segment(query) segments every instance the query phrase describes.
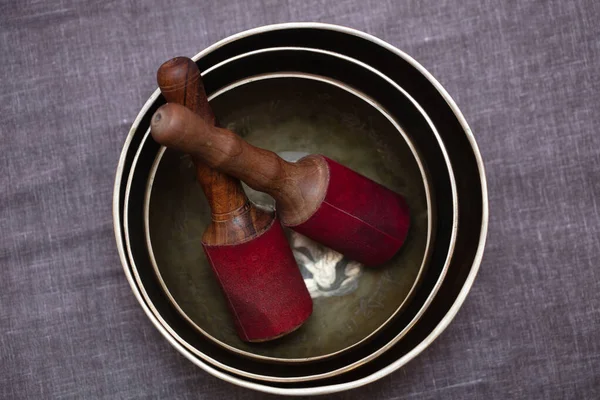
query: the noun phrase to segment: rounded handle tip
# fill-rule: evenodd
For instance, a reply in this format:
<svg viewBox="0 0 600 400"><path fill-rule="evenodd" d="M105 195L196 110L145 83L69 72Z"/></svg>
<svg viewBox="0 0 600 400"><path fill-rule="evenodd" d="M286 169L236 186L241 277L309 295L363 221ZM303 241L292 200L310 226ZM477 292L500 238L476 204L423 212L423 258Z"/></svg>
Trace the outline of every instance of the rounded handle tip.
<svg viewBox="0 0 600 400"><path fill-rule="evenodd" d="M150 126L151 136L158 144L175 149L182 152L187 153L213 167L229 159L229 154L236 143L234 134L224 130L220 131L199 115L184 106L174 103L168 103L159 108L152 117Z"/></svg>
<svg viewBox="0 0 600 400"><path fill-rule="evenodd" d="M163 63L159 68L157 72L157 82L163 93L179 90L200 78L200 72L194 61L187 57L176 57Z"/></svg>
<svg viewBox="0 0 600 400"><path fill-rule="evenodd" d="M151 121L151 135L158 144L168 147L172 147L182 151L191 152L192 149L186 147L187 143L184 139L186 135L186 122L190 117L187 109L174 103L170 103L162 106L153 114Z"/></svg>

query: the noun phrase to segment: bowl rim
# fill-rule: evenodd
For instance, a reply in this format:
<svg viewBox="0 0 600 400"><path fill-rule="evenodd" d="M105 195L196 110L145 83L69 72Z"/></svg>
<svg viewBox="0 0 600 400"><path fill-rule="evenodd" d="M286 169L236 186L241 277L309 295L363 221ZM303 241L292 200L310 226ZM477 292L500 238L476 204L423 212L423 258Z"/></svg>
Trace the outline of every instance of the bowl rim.
<svg viewBox="0 0 600 400"><path fill-rule="evenodd" d="M428 124L434 136L437 140L446 165L452 195L453 213L451 234L448 251L445 256L445 261L441 271L438 275L434 286L428 294L426 299L410 322L394 337L371 353L343 367L316 374L287 377L257 374L226 365L200 351L180 337L164 319L151 300L139 278L135 260L131 253L129 234L128 220L125 218L125 239L130 265L138 284L138 289L157 318L173 337L196 356L225 370L247 378L272 382L282 382L286 383L299 382L305 382L328 378L347 372L369 362L382 355L393 346L414 327L432 302L443 282L451 262L456 240L458 217L458 205L456 184L452 167L450 160L439 133L427 114L420 105L403 88L379 71L352 58L328 51L319 51L322 53L335 55L357 63L361 67L379 76L411 102ZM149 130L147 130L141 142L132 165L125 196L125 204L127 207L130 194L130 187L135 170L135 166L149 135ZM306 48L299 48L303 50L315 52L320 49ZM249 52L234 58L241 58L246 54L255 53ZM236 82L225 87L229 90ZM128 206L123 214L128 215ZM225 63L214 65L216 67ZM256 78L250 77L250 81Z"/></svg>
<svg viewBox="0 0 600 400"><path fill-rule="evenodd" d="M390 113L373 99L365 94L343 83L330 78L304 73L277 72L251 76L239 81L234 82L212 94L209 101L231 90L244 85L263 80L287 78L307 79L332 85L356 97L376 110L393 125L403 138L407 146L410 150L419 169L426 199L427 219L426 241L418 272L409 290L390 316L375 329L361 339L341 349L317 356L298 358L284 358L267 356L251 353L224 342L213 336L200 327L181 307L170 291L162 276L161 270L156 260L152 244L149 220L150 205L155 177L166 149L163 145L158 151L149 173L144 200L144 223L146 243L150 261L160 284L174 307L194 328L205 336L219 345L233 352L253 359L283 363L300 363L321 360L341 354L361 344L370 339L387 325L408 305L420 283L429 263L432 248L433 228L434 215L432 210L433 204L429 175L426 170L415 146L404 130ZM242 56L281 50L296 50L297 48L271 48L245 53L225 61L234 61ZM207 74L212 70L217 68L224 63L220 63L202 73ZM139 288L144 285L136 274L134 274ZM189 350L198 355L199 351L190 345ZM138 150L139 153L147 137L147 133ZM316 52L326 52L320 49ZM153 303L147 298L148 303ZM133 264L131 256L130 263ZM338 371L343 372L345 368ZM127 210L123 213L127 215ZM135 160L132 169L135 165Z"/></svg>
<svg viewBox="0 0 600 400"><path fill-rule="evenodd" d="M332 393L356 388L373 382L397 370L418 355L434 341L448 326L454 318L464 302L472 286L481 264L487 235L489 219L489 210L486 175L482 157L472 132L465 118L452 98L437 80L421 65L409 55L381 39L367 33L343 26L316 22L289 22L258 27L238 33L223 39L194 56L195 60L235 40L265 32L290 29L309 29L333 31L358 37L371 42L393 53L407 62L424 76L442 96L458 120L472 149L479 171L482 201L481 228L478 245L471 268L460 291L450 308L431 333L412 349L400 358L379 370L364 377L348 382L308 388L282 388L269 386L263 383L250 382L238 377L229 375L197 359L170 336L154 316L136 289L128 264L121 236L120 215L120 192L123 172L129 148L138 124L158 96L159 90L155 91L144 105L134 122L125 141L118 164L115 179L113 199L113 225L118 252L127 279L136 298L149 319L173 347L194 364L216 377L239 386L272 394L289 395L312 395Z"/></svg>

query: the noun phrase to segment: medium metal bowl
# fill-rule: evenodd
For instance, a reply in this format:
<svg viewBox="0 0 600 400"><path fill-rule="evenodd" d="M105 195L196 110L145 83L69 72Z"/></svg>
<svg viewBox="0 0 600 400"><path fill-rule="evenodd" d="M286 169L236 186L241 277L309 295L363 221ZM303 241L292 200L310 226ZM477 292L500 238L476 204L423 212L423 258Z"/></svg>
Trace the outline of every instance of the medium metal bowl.
<svg viewBox="0 0 600 400"><path fill-rule="evenodd" d="M137 127L145 124L158 104L149 101L140 114L126 142L119 164L115 185L114 214L117 243L126 274L140 303L150 319L172 345L194 363L212 374L235 384L267 392L283 394L321 394L350 389L376 380L401 367L426 348L448 325L462 304L472 284L481 260L487 229L488 214L486 184L482 161L473 136L464 118L450 97L436 80L421 66L405 54L379 39L351 29L321 24L285 24L265 27L242 33L218 43L197 56L200 68L205 69L237 54L271 46L302 46L323 48L344 53L373 66L384 73L409 92L427 112L440 131L454 166L458 189L460 216L460 228L455 251L446 279L432 305L413 329L400 341L379 358L336 378L291 384L277 383L261 383L237 377L210 366L183 346L159 321L142 298L132 276L125 253L122 232L123 208L126 190L123 177L128 176L135 153L143 137L143 132L136 132ZM426 287L433 285L429 270L421 288L415 297L413 304L426 292Z"/></svg>
<svg viewBox="0 0 600 400"><path fill-rule="evenodd" d="M433 226L432 204L426 172L412 143L393 119L369 99L338 82L312 75L293 73L277 73L251 77L228 86L211 96L211 104L221 124L236 132L253 145L274 151L293 161L307 154L322 153L404 195L411 211L411 230L403 248L392 260L376 268L367 268L293 231L285 230L314 303L312 316L297 331L278 340L264 343L245 343L236 333L223 295L199 243L203 232L210 222L210 208L195 179L195 169L190 158L175 151L160 149L149 176L144 205L145 234L150 260L164 290L175 307L189 323L208 338L233 351L248 357L277 362L309 362L337 355L361 344L373 336L405 308L419 284L427 265ZM274 208L274 200L269 196L246 187L250 200L263 207ZM280 58L283 51L274 51L272 55ZM244 63L254 63L250 56Z"/></svg>
<svg viewBox="0 0 600 400"><path fill-rule="evenodd" d="M153 290L153 283L147 275L149 262L145 243L139 240L143 233L142 196L138 195L148 182L149 173L159 147L151 139L142 142L129 182L127 193L125 229L130 261L143 296L158 317L190 351L209 362L235 373L255 379L286 382L320 379L352 369L380 355L403 336L418 319L433 297L448 264L456 231L456 200L450 168L434 128L415 104L406 96L382 77L362 66L324 52L295 49L279 49L237 58L212 70L206 74L204 81L208 92L212 94L214 81L226 85L232 81L237 88L242 88L239 79L243 79L242 71L248 71L254 83L259 81L259 75L271 71L288 70L292 67L304 73L308 71L319 76L326 74L331 70L344 70L348 75L345 80L356 79L351 83L374 93L394 107L402 106L403 111L398 124L410 127L410 131L419 136L421 142L431 141L426 153L420 156L426 164L428 160L437 167L437 172L432 180L433 188L436 194L436 221L446 229L436 230L436 245L432 256L436 261L435 266L429 268L436 272L430 276L432 286L416 305L411 303L405 312L395 319L378 335L377 340L366 344L341 358L313 363L309 366L289 365L276 367L245 360L232 360L226 355L217 354L211 357L204 339L195 335L188 339L183 335L192 336L182 330L189 326L174 328L177 321L160 309L162 290ZM382 159L398 160L398 155L402 155L402 137L396 129L386 129L379 134L389 136L376 138L372 144L360 140L357 148L372 147L382 152L379 162L370 161L371 156L354 161L358 170L373 175L363 165L367 160L367 166L381 166ZM264 86L242 95L227 98L222 103L235 111L244 108L236 104L235 97L253 101L257 94L264 91ZM333 143L344 147L339 156L344 157L344 149L349 148L345 158L356 158L356 146ZM409 170L390 173L388 168L386 173L390 183ZM287 85L279 83L272 88L280 90ZM293 96L301 87L286 91ZM380 275L379 283L386 280L385 275ZM363 135L362 131L354 129L354 134ZM267 94L272 97L280 97L285 90L277 95ZM362 117L374 119L375 115L371 114ZM220 110L217 102L215 109L218 115ZM336 98L333 93L323 92L329 96ZM354 316L350 315L345 318L350 321ZM392 166L398 168L397 160ZM409 158L405 155L399 158Z"/></svg>

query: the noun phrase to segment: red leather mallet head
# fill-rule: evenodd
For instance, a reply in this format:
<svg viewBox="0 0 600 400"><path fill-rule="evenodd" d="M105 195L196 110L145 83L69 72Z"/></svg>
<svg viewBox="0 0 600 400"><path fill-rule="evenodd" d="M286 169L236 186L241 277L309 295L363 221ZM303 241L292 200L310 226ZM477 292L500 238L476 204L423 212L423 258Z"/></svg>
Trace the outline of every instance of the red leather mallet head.
<svg viewBox="0 0 600 400"><path fill-rule="evenodd" d="M312 301L275 212L260 209L249 201L239 181L210 167L200 158L193 154L197 178L208 200L212 214L212 221L202 236L202 246L227 300L240 337L245 341L256 342L274 339L297 329L312 314ZM157 142L168 146L180 140L186 141L194 125L189 125L190 117L202 121L203 126L214 125L215 117L208 103L198 67L190 58L178 57L163 64L158 70L157 79L162 93L168 102L178 104L188 118L178 127L172 124L170 130L160 129L170 118L165 118L164 109L157 111L153 117L151 127L152 136Z"/></svg>
<svg viewBox="0 0 600 400"><path fill-rule="evenodd" d="M326 157L318 155L307 156L294 163L287 162L272 152L252 146L230 131L207 124L203 119L176 105L168 105L160 110L164 120L152 128L168 139L162 143L190 153L217 169L242 180L255 190L266 192L276 200L276 209L283 224L357 261L369 266L379 265L392 258L401 247L407 235L410 221L408 205L402 196L377 183Z"/></svg>

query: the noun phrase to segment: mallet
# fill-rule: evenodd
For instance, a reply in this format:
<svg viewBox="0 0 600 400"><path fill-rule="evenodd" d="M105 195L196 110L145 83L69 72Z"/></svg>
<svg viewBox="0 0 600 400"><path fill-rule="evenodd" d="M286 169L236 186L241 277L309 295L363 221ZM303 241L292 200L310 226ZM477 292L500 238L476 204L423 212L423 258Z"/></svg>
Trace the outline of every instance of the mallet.
<svg viewBox="0 0 600 400"><path fill-rule="evenodd" d="M275 212L260 209L250 202L238 180L210 168L202 159L191 153L196 167L196 176L208 200L212 214L212 221L203 234L202 245L211 266L222 288L233 316L240 338L246 341L257 342L274 339L297 329L312 314L312 301ZM202 127L215 124L215 117L208 103L198 67L190 58L178 57L164 63L158 70L157 78L160 89L166 100L202 122ZM168 115L158 111L153 117L151 125L153 136L159 143L166 143L162 134L157 134L157 127L162 127ZM187 132L182 137L186 139L195 127L186 125ZM191 149L175 145L171 147L185 151Z"/></svg>

